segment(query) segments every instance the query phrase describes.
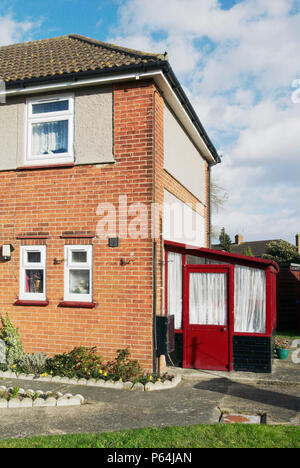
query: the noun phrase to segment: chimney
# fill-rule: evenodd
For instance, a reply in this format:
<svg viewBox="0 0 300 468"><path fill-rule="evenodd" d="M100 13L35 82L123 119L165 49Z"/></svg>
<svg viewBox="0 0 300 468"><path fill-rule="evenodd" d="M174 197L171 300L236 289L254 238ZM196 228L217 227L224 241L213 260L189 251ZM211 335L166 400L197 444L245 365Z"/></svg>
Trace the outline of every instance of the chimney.
<svg viewBox="0 0 300 468"><path fill-rule="evenodd" d="M300 254L300 234L297 234L296 237L296 245L299 256Z"/></svg>
<svg viewBox="0 0 300 468"><path fill-rule="evenodd" d="M237 234L235 237L235 244L238 245L242 244L243 242L243 236L241 234Z"/></svg>

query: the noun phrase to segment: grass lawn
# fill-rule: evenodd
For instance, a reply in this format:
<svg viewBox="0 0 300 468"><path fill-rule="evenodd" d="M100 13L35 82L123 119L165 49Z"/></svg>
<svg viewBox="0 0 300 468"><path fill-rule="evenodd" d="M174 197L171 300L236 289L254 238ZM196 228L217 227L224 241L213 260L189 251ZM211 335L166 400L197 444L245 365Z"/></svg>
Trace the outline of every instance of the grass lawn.
<svg viewBox="0 0 300 468"><path fill-rule="evenodd" d="M162 448L258 448L300 448L300 427L256 425L224 425L219 424L215 425L203 425L183 427L149 428L111 433L85 434L42 437L34 437L26 439L0 440L0 448L151 448L155 449Z"/></svg>

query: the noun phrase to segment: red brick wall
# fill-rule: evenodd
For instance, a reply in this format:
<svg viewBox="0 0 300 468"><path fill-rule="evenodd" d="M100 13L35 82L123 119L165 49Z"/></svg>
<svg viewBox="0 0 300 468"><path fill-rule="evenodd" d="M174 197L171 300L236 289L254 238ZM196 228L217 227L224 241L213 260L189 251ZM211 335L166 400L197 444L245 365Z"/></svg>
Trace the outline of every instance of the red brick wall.
<svg viewBox="0 0 300 468"><path fill-rule="evenodd" d="M11 242L15 248L10 262L0 262L0 314L8 313L20 331L25 350L29 352L43 351L50 355L70 350L75 346L96 346L104 359L113 359L118 349L129 347L133 358L137 358L145 369L152 369L153 267L153 245L150 222L146 239L120 239L119 248L108 248L108 241L97 238L97 208L100 203L106 202L118 207L119 195L126 196L128 205L139 202L148 206L149 220L151 202L162 203L164 187L186 203L196 204L198 200L163 169L164 147L163 137L164 113L164 100L152 82L138 82L116 85L114 89L114 151L116 162L112 164L4 172L0 173L0 245ZM58 307L64 296L64 244L93 244L93 299L98 305L93 309ZM45 307L13 305L19 295L19 259L20 245L43 244L47 244L47 299L50 303ZM164 270L163 241L161 235L162 213L159 213L157 221L159 228L157 243L157 292L156 309L158 315L164 311ZM208 219L208 203L197 210ZM125 259L126 265L120 266L120 259ZM39 235L43 240L35 239Z"/></svg>
<svg viewBox="0 0 300 468"><path fill-rule="evenodd" d="M118 207L118 195L127 195L128 204L140 202L150 207L153 183L152 170L153 140L152 128L153 120L153 98L154 86L149 82L116 86L114 93L114 151L116 163L102 166L76 166L72 168L48 169L0 173L0 207L1 243L13 243L15 250L9 263L0 262L0 314L8 313L20 331L25 350L29 352L43 351L50 354L71 350L75 346L97 346L100 354L106 359L114 357L117 349L128 347L132 350L132 356L138 359L145 368L152 368L152 267L152 242L150 236L143 240L121 239L119 248L109 248L107 240L83 238L61 238L63 232L95 233L99 218L96 214L98 203L109 202ZM54 259L64 260L64 244L92 243L94 247L93 258L93 299L97 304L95 309L65 308L57 307L64 294L64 263L54 264ZM45 307L13 306L19 295L19 245L47 243L47 298L50 304ZM19 240L17 236L41 232L46 233L46 240ZM125 266L119 265L121 258L133 261Z"/></svg>

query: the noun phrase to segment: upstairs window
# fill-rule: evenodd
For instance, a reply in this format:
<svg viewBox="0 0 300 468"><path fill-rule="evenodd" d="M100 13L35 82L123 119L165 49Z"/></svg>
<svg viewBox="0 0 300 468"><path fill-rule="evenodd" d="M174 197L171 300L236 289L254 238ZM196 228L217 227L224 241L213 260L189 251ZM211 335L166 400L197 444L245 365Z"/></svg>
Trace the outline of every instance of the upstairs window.
<svg viewBox="0 0 300 468"><path fill-rule="evenodd" d="M25 300L35 300L40 301L46 299L46 246L22 246L21 249L20 281L20 299Z"/></svg>
<svg viewBox="0 0 300 468"><path fill-rule="evenodd" d="M76 246L71 246L65 246L65 301L86 302L92 302L92 245L85 245Z"/></svg>
<svg viewBox="0 0 300 468"><path fill-rule="evenodd" d="M74 107L74 97L71 95L62 95L58 97L52 97L40 99L29 99L27 102L27 141L26 164L34 165L69 163L74 161L73 143Z"/></svg>

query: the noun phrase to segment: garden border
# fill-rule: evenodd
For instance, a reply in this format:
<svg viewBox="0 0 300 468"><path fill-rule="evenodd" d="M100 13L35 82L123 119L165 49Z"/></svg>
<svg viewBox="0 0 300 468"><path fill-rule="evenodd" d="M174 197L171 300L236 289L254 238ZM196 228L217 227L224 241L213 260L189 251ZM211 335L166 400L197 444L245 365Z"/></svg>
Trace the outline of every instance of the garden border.
<svg viewBox="0 0 300 468"><path fill-rule="evenodd" d="M79 406L85 403L85 398L79 394L75 395L75 396L69 393L65 394L58 392L44 392L40 390L35 391L31 389L25 390L21 388L18 388L16 394L8 400L0 396L0 409L32 408L35 407L54 407ZM0 391L7 392L14 390L14 387L10 387L0 386Z"/></svg>
<svg viewBox="0 0 300 468"><path fill-rule="evenodd" d="M73 385L81 385L101 388L136 391L152 391L170 389L175 388L181 381L181 375L176 375L170 380L151 382L147 382L145 385L139 382L135 383L129 381L125 382L117 381L116 382L102 379L97 380L93 379L75 378L71 378L55 376L54 377L49 375L36 377L34 374L18 374L15 372L8 371L2 372L0 370L0 379L33 380L37 382L44 382L63 383Z"/></svg>

